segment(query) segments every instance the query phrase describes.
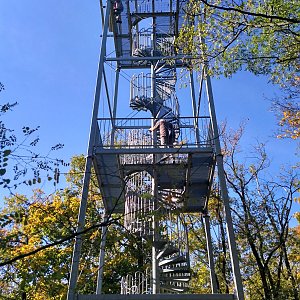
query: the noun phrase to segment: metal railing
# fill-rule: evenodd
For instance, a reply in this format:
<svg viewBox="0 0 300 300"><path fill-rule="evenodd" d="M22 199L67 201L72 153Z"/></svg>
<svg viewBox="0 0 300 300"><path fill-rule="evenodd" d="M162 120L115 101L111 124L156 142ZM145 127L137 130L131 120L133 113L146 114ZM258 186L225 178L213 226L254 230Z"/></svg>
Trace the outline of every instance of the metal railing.
<svg viewBox="0 0 300 300"><path fill-rule="evenodd" d="M162 216L164 217L161 223L161 229L162 227L161 236L164 240L167 240L172 243L172 245L176 247L181 255L185 255L188 259L189 255L188 236L187 231L187 227L185 223L184 216L183 214L179 214L175 212L173 211L175 210L167 210L165 214Z"/></svg>
<svg viewBox="0 0 300 300"><path fill-rule="evenodd" d="M153 35L151 27L150 29L143 29L139 31L134 32L132 36L132 49L133 53L137 50L152 50L153 48Z"/></svg>
<svg viewBox="0 0 300 300"><path fill-rule="evenodd" d="M133 275L129 274L124 277L122 277L121 282L121 294L151 294L151 292L150 273L148 269L146 269L145 273L139 271L134 273Z"/></svg>
<svg viewBox="0 0 300 300"><path fill-rule="evenodd" d="M143 73L143 72L137 75L133 75L130 82L130 106L135 101L151 101L153 97L152 96L152 78L150 73ZM174 72L174 77L169 79L164 80L163 75L164 74L160 74L156 81L156 93L162 100L166 100L170 98L175 93L176 75Z"/></svg>
<svg viewBox="0 0 300 300"><path fill-rule="evenodd" d="M131 11L134 11L136 13L152 13L153 11L152 1L133 1L132 0L128 3L130 4ZM158 1L156 0L155 3L155 8L154 12L163 12L176 11L176 1L171 2L172 4L172 6L170 6L170 2L168 1ZM183 0L179 1L182 2L182 1Z"/></svg>
<svg viewBox="0 0 300 300"><path fill-rule="evenodd" d="M152 80L151 75L150 73L144 73L142 72L141 74L135 75L132 76L130 84L130 101L135 98L142 98L149 99L152 97L151 88L151 84Z"/></svg>
<svg viewBox="0 0 300 300"><path fill-rule="evenodd" d="M163 56L170 56L174 54L175 52L174 42L175 40L174 36L165 36L165 37L157 39L157 50L161 52Z"/></svg>
<svg viewBox="0 0 300 300"><path fill-rule="evenodd" d="M149 236L153 234L152 225L152 215L154 208L154 201L152 193L152 178L150 174L145 171L137 172L129 176L126 187L125 203L124 226L132 233L136 234L140 236Z"/></svg>
<svg viewBox="0 0 300 300"><path fill-rule="evenodd" d="M152 54L152 50L154 49L154 45L152 28L148 28L150 29L141 29L143 30L133 32L132 37L132 55L134 56L144 51L146 55L144 56L151 56ZM156 51L157 51L163 56L168 56L173 55L175 51L174 44L174 40L175 40L174 36L167 34L162 34L157 37L155 44Z"/></svg>
<svg viewBox="0 0 300 300"><path fill-rule="evenodd" d="M154 142L153 135L149 130L152 126L153 118L117 118L113 120L109 118L99 118L98 122L100 137L98 140L101 141L100 147L104 149L138 149L163 148L167 147ZM214 138L212 137L210 129L210 117L178 117L179 131L178 136L173 146L175 148L209 147L213 145ZM143 155L143 159L147 159ZM134 160L137 158L131 158Z"/></svg>

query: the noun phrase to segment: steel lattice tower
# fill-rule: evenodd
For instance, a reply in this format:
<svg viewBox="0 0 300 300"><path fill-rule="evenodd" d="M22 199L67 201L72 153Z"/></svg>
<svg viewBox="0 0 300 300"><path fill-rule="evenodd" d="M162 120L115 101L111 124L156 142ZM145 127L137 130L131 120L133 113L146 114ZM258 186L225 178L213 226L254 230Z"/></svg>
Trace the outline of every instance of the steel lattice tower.
<svg viewBox="0 0 300 300"><path fill-rule="evenodd" d="M104 221L113 213L124 215L124 225L131 233L152 244L151 264L148 271L129 274L121 280L121 295L101 295L103 271L105 267L105 247L107 228L102 228L102 238L100 248L97 288L94 295L77 295L76 291L82 242L82 236L78 235L75 240L68 294L68 300L85 299L232 299L244 300L243 290L226 185L213 96L210 78L206 71L206 65L202 66L199 77L200 87L195 78L195 73L192 69L193 57L182 53L174 47L174 42L184 21L184 10L188 0L108 0L104 6L101 0L102 28L102 39L98 71L81 203L79 212L77 233L84 230L88 193L92 166L94 166L102 195L105 212ZM218 294L212 249L208 209L208 202L215 172L217 173L225 213L227 233L235 290L235 294ZM189 247L185 215L194 212L202 213L205 228L212 295L195 295L187 294L189 281L191 277ZM178 75L184 69L188 75L190 97L180 95L178 91ZM130 76L128 94L124 95L121 77L123 70ZM115 74L112 93L110 89L107 74L112 67ZM124 98L130 100L126 108Z"/></svg>

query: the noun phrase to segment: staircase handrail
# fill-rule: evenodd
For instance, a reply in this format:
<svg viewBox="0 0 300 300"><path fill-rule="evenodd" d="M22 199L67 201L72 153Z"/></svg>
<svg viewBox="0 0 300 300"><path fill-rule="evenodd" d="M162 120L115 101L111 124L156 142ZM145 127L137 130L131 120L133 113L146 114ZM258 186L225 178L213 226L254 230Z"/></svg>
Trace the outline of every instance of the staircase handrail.
<svg viewBox="0 0 300 300"><path fill-rule="evenodd" d="M180 212L176 211L176 209L171 209L166 212L168 213L164 215L168 218L165 219L163 223L163 228L164 232L162 234L162 238L167 240L173 244L178 248L182 255L184 255L188 258L189 257L189 253L188 236L187 227L183 217ZM171 219L176 218L175 222Z"/></svg>
<svg viewBox="0 0 300 300"><path fill-rule="evenodd" d="M133 274L128 274L125 276L121 278L121 294L149 294L151 290L150 287L150 273L148 269L146 269L145 272L138 271Z"/></svg>
<svg viewBox="0 0 300 300"><path fill-rule="evenodd" d="M150 28L143 28L140 30L134 32L132 36L132 53L134 54L136 50L151 50L153 49L153 43L152 45L153 37L153 30L150 26ZM157 39L155 42L158 47L158 51L161 51L161 55L164 56L173 54L175 50L174 46L174 42L175 40L174 35L171 34L166 32L167 33L162 33L158 35ZM151 51L147 54L151 56Z"/></svg>

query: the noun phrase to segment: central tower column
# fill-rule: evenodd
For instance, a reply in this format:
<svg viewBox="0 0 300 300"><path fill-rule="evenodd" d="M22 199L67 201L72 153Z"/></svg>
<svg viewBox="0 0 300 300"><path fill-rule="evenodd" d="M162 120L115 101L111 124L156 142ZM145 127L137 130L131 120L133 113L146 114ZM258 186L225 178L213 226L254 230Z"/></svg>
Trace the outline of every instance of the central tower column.
<svg viewBox="0 0 300 300"><path fill-rule="evenodd" d="M157 174L155 165L160 156L153 154L153 175L152 182L153 204L153 224L152 222L153 230L153 234L152 257L152 290L153 294L159 294L160 290L159 270L157 256L157 251L156 246L159 239L159 222L157 213L159 208L158 205L158 197ZM156 97L156 82L155 65L155 61L152 61L151 66L151 98L154 104ZM156 48L156 18L153 16L152 21L152 34L151 38L152 42L152 56L155 56ZM153 143L153 147L156 148L157 146L157 135L155 129L152 132ZM156 1L152 0L153 15L154 13L154 8L155 2ZM152 120L152 128L155 124L155 117Z"/></svg>

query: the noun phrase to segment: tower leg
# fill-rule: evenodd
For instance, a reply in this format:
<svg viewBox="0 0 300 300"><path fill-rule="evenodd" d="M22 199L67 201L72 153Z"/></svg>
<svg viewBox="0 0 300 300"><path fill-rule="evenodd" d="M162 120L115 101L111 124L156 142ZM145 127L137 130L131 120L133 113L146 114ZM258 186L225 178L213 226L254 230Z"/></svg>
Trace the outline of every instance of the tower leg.
<svg viewBox="0 0 300 300"><path fill-rule="evenodd" d="M157 216L155 216L155 212L157 211L154 211L153 220L153 229L154 233L153 237L152 254L152 294L158 294L159 292L159 274L157 260L156 241L158 241L157 236L157 232L158 228L157 223Z"/></svg>
<svg viewBox="0 0 300 300"><path fill-rule="evenodd" d="M75 239L71 268L71 272L69 282L67 300L74 300L75 296L77 281L78 277L79 265L82 243L82 237L79 233L83 231L85 224L85 220L87 204L88 193L91 176L92 160L93 153L95 141L96 138L98 125L97 124L97 116L99 108L100 96L103 75L107 36L110 11L111 1L107 1L105 20L103 28L103 35L101 45L101 49L98 70L97 81L95 93L93 110L91 124L89 141L88 146L88 154L86 160L85 170L83 182L82 195L78 218L77 229L77 233L79 234Z"/></svg>
<svg viewBox="0 0 300 300"><path fill-rule="evenodd" d="M210 221L209 223L210 218L208 215L204 215L203 217L205 229L206 238L207 250L209 266L210 273L210 277L212 294L214 294L218 293L217 281L216 278L215 267L213 257L212 242L211 238L210 225Z"/></svg>
<svg viewBox="0 0 300 300"><path fill-rule="evenodd" d="M75 300L75 294L77 282L79 268L79 264L82 244L82 236L79 234L75 239L71 268L71 272L69 282L68 293L67 300ZM90 181L92 164L92 158L86 157L86 163L84 179L81 202L79 212L77 230L77 234L84 230L86 210L87 206L88 190Z"/></svg>
<svg viewBox="0 0 300 300"><path fill-rule="evenodd" d="M212 90L211 81L209 76L205 70L207 96L209 105L210 115L212 122L211 124L213 133L216 155L216 160L218 171L218 175L221 191L222 198L223 202L225 215L226 225L231 262L233 273L234 282L238 300L244 300L244 294L242 280L239 265L239 263L236 242L235 241L234 232L231 214L230 210L229 199L225 176L223 161L223 157L221 151L216 115ZM204 68L206 69L205 65Z"/></svg>
<svg viewBox="0 0 300 300"><path fill-rule="evenodd" d="M226 184L225 175L223 164L223 156L217 156L218 175L220 184L221 192L224 208L226 224L226 228L230 253L231 261L233 272L233 276L238 300L244 300L244 296L242 280L239 266L239 262L237 248L235 239L233 226L230 208L229 202L229 198Z"/></svg>
<svg viewBox="0 0 300 300"><path fill-rule="evenodd" d="M97 281L96 294L101 294L102 290L103 277L104 265L105 249L108 226L106 225L102 227L101 240L100 246L99 261L99 265ZM108 219L106 214L104 217L104 223L106 223Z"/></svg>

